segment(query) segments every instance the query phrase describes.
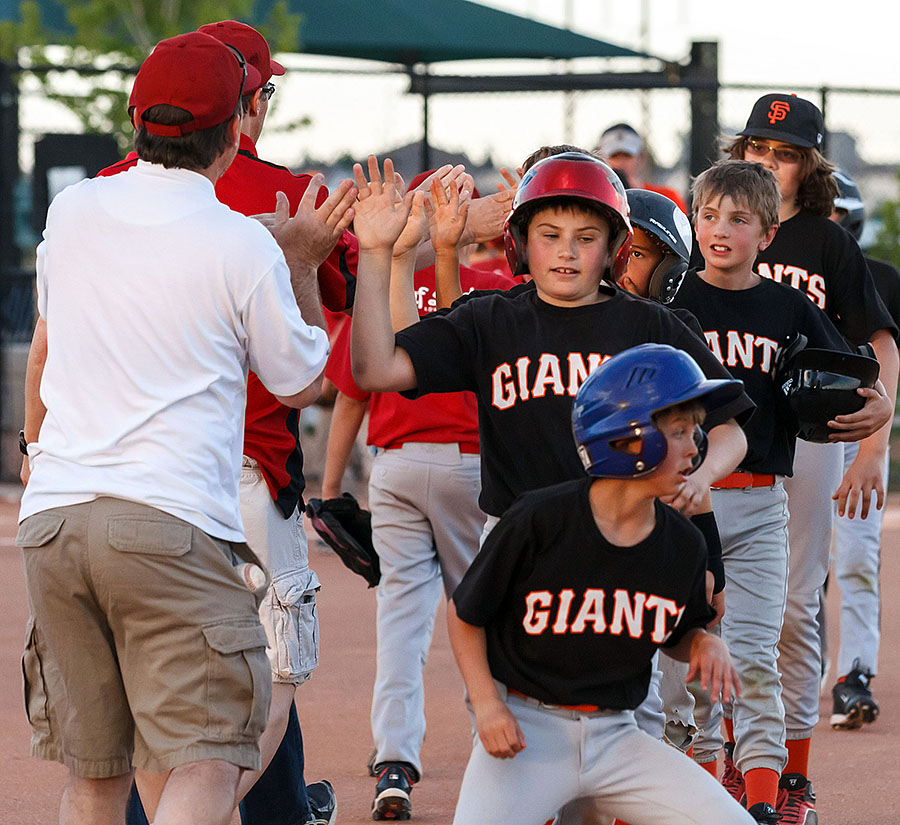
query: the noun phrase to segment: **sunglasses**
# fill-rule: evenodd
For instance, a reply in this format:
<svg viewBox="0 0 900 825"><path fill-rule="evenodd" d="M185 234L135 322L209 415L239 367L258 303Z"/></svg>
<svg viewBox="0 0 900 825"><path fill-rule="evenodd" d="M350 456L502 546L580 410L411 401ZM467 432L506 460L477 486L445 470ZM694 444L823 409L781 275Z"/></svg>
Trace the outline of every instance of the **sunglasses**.
<svg viewBox="0 0 900 825"><path fill-rule="evenodd" d="M240 101L243 96L243 90L248 76L247 63L243 55L238 48L230 44L226 43L224 44L230 49L237 59L242 71L242 77L239 91L238 100Z"/></svg>
<svg viewBox="0 0 900 825"><path fill-rule="evenodd" d="M260 98L267 101L271 99L275 92L276 88L274 84L270 82L268 82L260 88Z"/></svg>
<svg viewBox="0 0 900 825"><path fill-rule="evenodd" d="M760 142L752 138L748 138L745 142L745 154L752 156L762 158L766 157L770 151L772 152L777 161L789 164L795 164L801 162L803 158L803 153L796 149L785 147L774 147L768 144Z"/></svg>

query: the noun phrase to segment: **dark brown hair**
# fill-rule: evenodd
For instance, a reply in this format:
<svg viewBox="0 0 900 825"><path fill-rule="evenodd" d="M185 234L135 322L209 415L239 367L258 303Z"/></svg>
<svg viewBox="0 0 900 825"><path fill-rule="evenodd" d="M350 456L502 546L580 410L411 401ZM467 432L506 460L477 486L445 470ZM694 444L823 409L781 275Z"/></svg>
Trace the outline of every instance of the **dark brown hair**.
<svg viewBox="0 0 900 825"><path fill-rule="evenodd" d="M801 208L811 213L826 217L831 216L834 199L840 195L832 174L835 168L816 148L801 147L791 144L792 147L802 155L802 171L796 201ZM744 160L747 136L739 136L724 142L723 151L731 158Z"/></svg>
<svg viewBox="0 0 900 825"><path fill-rule="evenodd" d="M580 147L568 144L561 144L557 145L548 145L542 146L530 154L525 160L522 165L523 173L526 172L539 161L543 160L549 157L568 152L576 152L588 155L592 155L593 153Z"/></svg>
<svg viewBox="0 0 900 825"><path fill-rule="evenodd" d="M162 165L167 168L182 168L196 171L208 168L229 146L229 132L234 117L240 117L241 109L239 103L234 115L223 123L182 136L168 137L153 135L140 125L135 131L133 145L140 159ZM144 118L151 122L166 125L178 125L189 121L192 115L184 109L166 104L159 104L144 111Z"/></svg>

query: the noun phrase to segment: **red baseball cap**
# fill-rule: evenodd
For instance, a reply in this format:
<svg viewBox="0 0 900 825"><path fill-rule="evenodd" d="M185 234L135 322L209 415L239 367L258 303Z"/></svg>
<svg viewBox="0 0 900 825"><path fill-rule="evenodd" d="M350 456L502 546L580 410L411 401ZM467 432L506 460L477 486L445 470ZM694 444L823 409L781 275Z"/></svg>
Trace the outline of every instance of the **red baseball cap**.
<svg viewBox="0 0 900 825"><path fill-rule="evenodd" d="M129 109L134 108L135 119L151 134L168 137L182 136L224 123L235 113L244 85L255 88L260 84L258 71L233 49L209 35L193 32L161 41L143 63L136 77L129 101ZM144 120L144 114L149 108L162 104L170 105L186 110L193 118L179 125L165 125Z"/></svg>
<svg viewBox="0 0 900 825"><path fill-rule="evenodd" d="M260 82L255 85L246 82L244 90L245 94L254 91L269 81L273 75L279 76L285 74L285 68L279 63L271 59L270 50L266 39L254 28L238 21L228 20L203 25L198 30L238 49L250 65L256 68L260 76Z"/></svg>

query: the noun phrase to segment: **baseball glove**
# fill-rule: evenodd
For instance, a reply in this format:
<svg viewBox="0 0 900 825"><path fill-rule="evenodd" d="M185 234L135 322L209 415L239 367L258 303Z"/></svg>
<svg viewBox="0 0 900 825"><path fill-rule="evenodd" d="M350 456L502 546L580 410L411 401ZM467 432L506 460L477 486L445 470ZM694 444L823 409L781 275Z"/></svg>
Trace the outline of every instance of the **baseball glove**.
<svg viewBox="0 0 900 825"><path fill-rule="evenodd" d="M376 586L380 579L380 562L372 543L371 512L361 509L354 496L345 492L342 497L323 500L314 498L309 500L306 507L306 513L319 536L334 550L346 567L364 578L370 587Z"/></svg>

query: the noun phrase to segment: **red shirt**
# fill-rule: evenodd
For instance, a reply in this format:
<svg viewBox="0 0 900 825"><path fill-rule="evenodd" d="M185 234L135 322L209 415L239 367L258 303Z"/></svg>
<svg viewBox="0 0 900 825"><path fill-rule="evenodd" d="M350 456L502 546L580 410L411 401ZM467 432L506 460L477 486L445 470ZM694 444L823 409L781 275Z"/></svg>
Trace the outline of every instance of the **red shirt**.
<svg viewBox="0 0 900 825"><path fill-rule="evenodd" d="M349 350L350 324L345 324L335 339L325 374L345 395L360 401L369 399L368 444L388 449L397 448L408 442L433 443L457 443L463 453L477 453L479 448L476 398L472 392L440 393L427 395L415 400L406 399L396 393L365 393L356 386L351 374ZM508 289L514 286L514 280L493 272L484 272L460 266L460 281L463 292L479 289ZM434 266L416 272L414 282L420 317L436 309Z"/></svg>
<svg viewBox="0 0 900 825"><path fill-rule="evenodd" d="M655 192L664 196L675 202L678 207L686 214L689 214L688 209L681 195L675 190L671 188L663 186L659 186L647 183L643 183L640 187L646 190Z"/></svg>
<svg viewBox="0 0 900 825"><path fill-rule="evenodd" d="M467 267L480 272L495 274L514 281L516 280L511 272L507 261L504 254L500 256L471 263Z"/></svg>
<svg viewBox="0 0 900 825"><path fill-rule="evenodd" d="M248 378L243 453L257 462L274 501L286 518L300 502L305 483L302 472L302 455L299 442L299 411L282 405L263 385L254 373L250 372ZM286 168L258 159L253 141L242 133L238 155L216 185L216 193L220 201L242 214L251 215L275 211L276 191L286 192L293 215L312 177L305 174L295 175ZM355 291L358 245L354 236L346 231L328 258L318 270L318 279L323 305L338 312L352 306ZM125 171L137 163L136 153L130 153L126 159L99 172L97 176L108 176ZM324 187L317 196L317 206L328 196Z"/></svg>

